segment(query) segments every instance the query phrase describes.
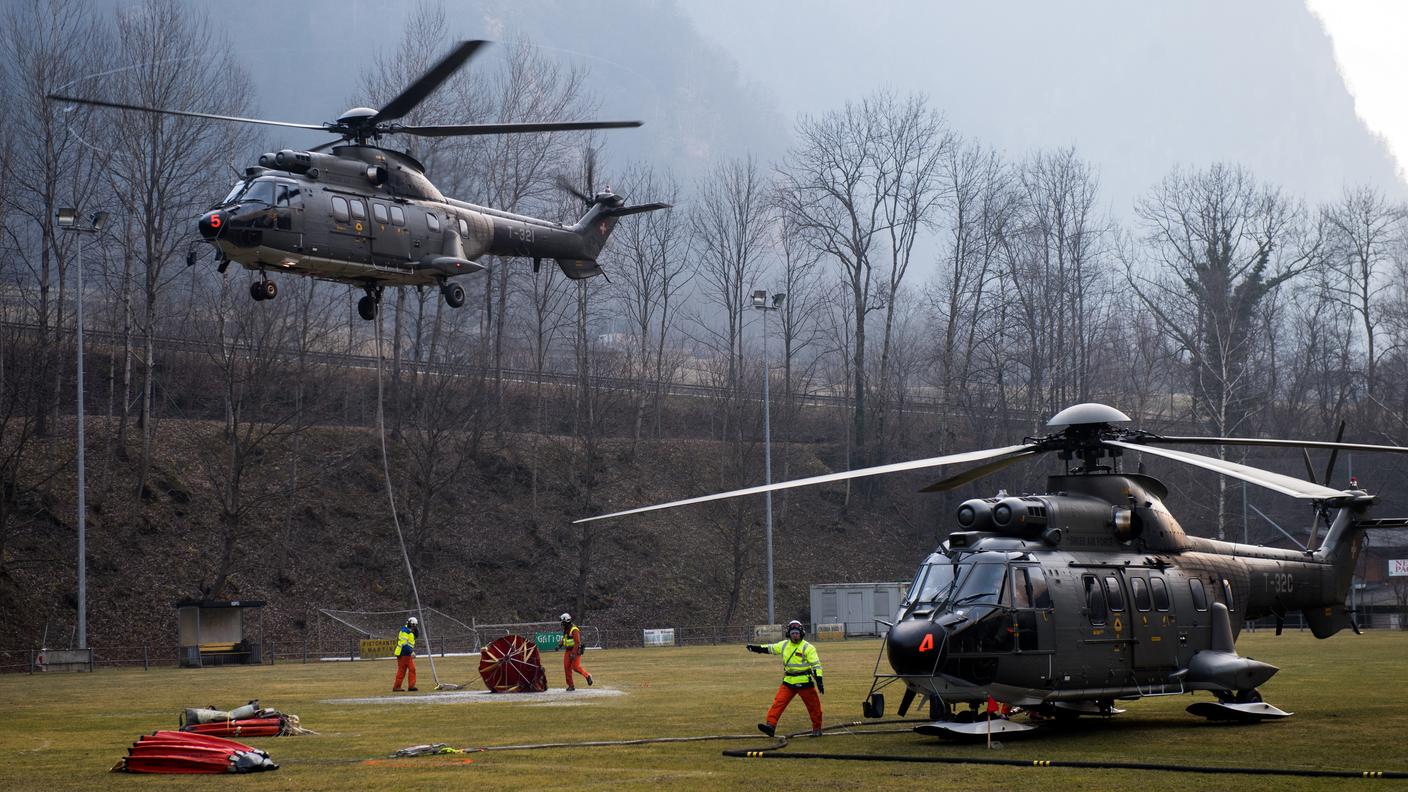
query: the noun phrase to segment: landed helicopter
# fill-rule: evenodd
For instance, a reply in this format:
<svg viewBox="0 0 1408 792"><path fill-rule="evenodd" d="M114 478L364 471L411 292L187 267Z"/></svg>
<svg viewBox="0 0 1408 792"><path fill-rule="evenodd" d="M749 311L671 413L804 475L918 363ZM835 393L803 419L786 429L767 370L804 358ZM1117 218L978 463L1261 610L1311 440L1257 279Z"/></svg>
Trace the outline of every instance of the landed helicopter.
<svg viewBox="0 0 1408 792"><path fill-rule="evenodd" d="M975 462L983 463L924 488L926 492L952 489L1039 454L1053 452L1067 464L1065 473L1050 476L1045 494L971 499L958 507L955 530L921 565L880 650L894 673L877 671L862 710L867 718L883 717L885 687L903 685L898 714L905 715L918 696L928 701L931 722L915 727L919 733L962 736L1027 731L1035 727L977 712L991 700L1022 709L1044 723L1084 715L1118 715L1115 702L1207 690L1216 698L1189 705L1189 713L1214 720L1261 721L1290 714L1263 701L1257 689L1279 670L1273 665L1237 655L1233 644L1245 621L1273 615L1279 636L1286 614L1299 610L1316 638L1328 638L1348 626L1359 632L1345 601L1366 528L1408 526L1408 519L1368 519L1374 497L1358 487L1344 490L1162 445L1234 445L1331 449L1327 483L1339 450L1408 453L1408 448L1333 442L1241 438L1164 436L1123 427L1129 416L1107 405L1088 403L1068 407L1049 420L1050 434L1015 445L835 473L590 517L579 522L879 474ZM1311 503L1327 529L1319 548L1303 551L1189 537L1164 504L1168 489L1153 476L1119 471L1120 457L1130 451L1160 457L1227 475Z"/></svg>
<svg viewBox="0 0 1408 792"><path fill-rule="evenodd" d="M559 132L641 126L639 121L416 125L396 124L461 67L487 42L466 40L381 108L350 108L335 121L318 124L293 123L156 108L54 94L48 99L132 111L323 131L340 137L306 151L285 150L263 154L226 196L197 220L200 237L218 249L221 274L233 261L261 275L249 288L254 300L274 299L278 291L268 272L285 272L359 286L366 292L357 305L361 318L374 320L385 286L437 286L450 307L462 307L466 291L451 279L485 269L476 260L485 255L532 258L535 272L543 259L553 259L568 278L583 280L603 273L596 260L619 217L669 208L664 202L630 206L608 187L589 196L559 178L559 186L587 204L585 214L572 226L446 198L426 177L424 166L409 154L379 147L381 137L398 134L428 137Z"/></svg>

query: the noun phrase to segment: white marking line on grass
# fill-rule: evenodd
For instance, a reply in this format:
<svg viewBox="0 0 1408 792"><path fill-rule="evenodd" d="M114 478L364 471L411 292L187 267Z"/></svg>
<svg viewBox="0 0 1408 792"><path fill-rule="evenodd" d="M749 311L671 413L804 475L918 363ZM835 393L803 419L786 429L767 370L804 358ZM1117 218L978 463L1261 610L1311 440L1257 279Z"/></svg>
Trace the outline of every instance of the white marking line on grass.
<svg viewBox="0 0 1408 792"><path fill-rule="evenodd" d="M545 705L569 705L581 703L583 699L605 698L624 695L624 691L603 687L579 689L570 692L562 689L551 689L543 692L529 693L493 693L483 690L431 693L421 695L409 694L325 700L319 703L332 704L370 704L374 705L391 704L448 704L471 703L529 703Z"/></svg>

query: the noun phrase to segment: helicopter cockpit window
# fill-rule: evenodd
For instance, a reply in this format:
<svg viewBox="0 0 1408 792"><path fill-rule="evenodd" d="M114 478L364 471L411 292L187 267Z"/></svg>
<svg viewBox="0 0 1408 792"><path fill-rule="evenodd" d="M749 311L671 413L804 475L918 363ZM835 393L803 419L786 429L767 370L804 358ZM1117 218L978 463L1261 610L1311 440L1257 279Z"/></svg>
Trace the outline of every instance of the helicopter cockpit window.
<svg viewBox="0 0 1408 792"><path fill-rule="evenodd" d="M248 182L242 180L235 184L225 198L221 201L221 205L226 205L234 202L235 200L247 186Z"/></svg>
<svg viewBox="0 0 1408 792"><path fill-rule="evenodd" d="M1042 609L1052 607L1051 600L1043 570L1038 566L1014 566L1012 575L1013 591L1013 607L1020 609Z"/></svg>
<svg viewBox="0 0 1408 792"><path fill-rule="evenodd" d="M973 603L995 605L1001 604L1007 599L1003 594L1003 586L1005 582L1006 565L1001 563L968 564L969 571L963 576L952 603L954 606Z"/></svg>
<svg viewBox="0 0 1408 792"><path fill-rule="evenodd" d="M427 228L430 232L435 233L440 231L440 224L438 219L433 212L427 212L426 217Z"/></svg>
<svg viewBox="0 0 1408 792"><path fill-rule="evenodd" d="M275 204L274 183L266 180L255 180L249 184L248 188L237 200L242 203L257 202L271 206Z"/></svg>
<svg viewBox="0 0 1408 792"><path fill-rule="evenodd" d="M1141 612L1146 612L1151 610L1151 602L1148 587L1143 579L1135 577L1130 579L1130 583L1132 592L1132 599L1137 610Z"/></svg>
<svg viewBox="0 0 1408 792"><path fill-rule="evenodd" d="M1170 610L1170 600L1167 588L1162 577L1151 577L1150 582L1153 603L1155 610L1162 612L1166 612Z"/></svg>
<svg viewBox="0 0 1408 792"><path fill-rule="evenodd" d="M1082 577L1085 594L1086 606L1091 624L1104 624L1107 618L1108 611L1105 593L1098 579L1092 575L1086 575Z"/></svg>
<svg viewBox="0 0 1408 792"><path fill-rule="evenodd" d="M906 604L921 603L931 603L947 595L955 580L955 564L946 560L921 566L906 598Z"/></svg>
<svg viewBox="0 0 1408 792"><path fill-rule="evenodd" d="M332 202L333 214L336 221L347 223L350 218L350 212L347 200L339 196L333 196L331 200Z"/></svg>
<svg viewBox="0 0 1408 792"><path fill-rule="evenodd" d="M1195 578L1190 580L1190 589L1195 609L1198 611L1206 611L1208 607L1205 589L1200 579Z"/></svg>
<svg viewBox="0 0 1408 792"><path fill-rule="evenodd" d="M1124 611L1124 602L1122 589L1117 578L1113 576L1106 576L1105 583L1108 593L1108 600L1109 606L1112 611Z"/></svg>
<svg viewBox="0 0 1408 792"><path fill-rule="evenodd" d="M379 224L386 225L389 221L388 212L385 205L378 203L373 203L372 207L374 220Z"/></svg>
<svg viewBox="0 0 1408 792"><path fill-rule="evenodd" d="M405 226L405 217L403 209L398 206L393 206L390 208L391 220L392 224L396 226Z"/></svg>

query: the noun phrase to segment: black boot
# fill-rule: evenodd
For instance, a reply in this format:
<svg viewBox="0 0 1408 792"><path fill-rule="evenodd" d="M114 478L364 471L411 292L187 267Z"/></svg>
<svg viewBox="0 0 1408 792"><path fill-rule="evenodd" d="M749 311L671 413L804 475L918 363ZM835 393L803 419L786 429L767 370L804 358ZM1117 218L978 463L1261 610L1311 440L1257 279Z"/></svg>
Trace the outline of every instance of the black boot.
<svg viewBox="0 0 1408 792"><path fill-rule="evenodd" d="M757 724L758 729L768 737L775 737L775 727L772 725L764 722Z"/></svg>

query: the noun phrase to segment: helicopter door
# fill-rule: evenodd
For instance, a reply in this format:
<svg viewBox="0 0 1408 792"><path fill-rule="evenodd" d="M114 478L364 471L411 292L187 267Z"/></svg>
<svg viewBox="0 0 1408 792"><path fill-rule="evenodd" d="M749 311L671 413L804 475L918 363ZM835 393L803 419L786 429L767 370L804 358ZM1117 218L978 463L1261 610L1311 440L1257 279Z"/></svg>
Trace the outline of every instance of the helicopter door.
<svg viewBox="0 0 1408 792"><path fill-rule="evenodd" d="M371 230L365 201L361 198L333 195L331 199L333 218L334 222L332 231L333 247L335 254L350 261L361 263L371 263Z"/></svg>
<svg viewBox="0 0 1408 792"><path fill-rule="evenodd" d="M401 206L372 201L372 219L373 229L372 250L377 262L392 266L403 266L410 260L410 236L406 226L405 213Z"/></svg>
<svg viewBox="0 0 1408 792"><path fill-rule="evenodd" d="M271 246L282 250L295 251L302 250L303 204L300 185L294 183L280 183L276 185L276 196L271 227L265 231L265 236Z"/></svg>
<svg viewBox="0 0 1408 792"><path fill-rule="evenodd" d="M1127 577L1131 594L1130 619L1135 625L1137 639L1134 645L1134 664L1136 668L1172 668L1177 666L1177 632L1171 599L1163 575L1155 570L1145 573L1131 570Z"/></svg>
<svg viewBox="0 0 1408 792"><path fill-rule="evenodd" d="M1015 649L1018 653L1047 652L1052 651L1054 646L1052 601L1043 569L1038 565L1023 565L1013 565L1011 577L1014 630L1016 636Z"/></svg>

